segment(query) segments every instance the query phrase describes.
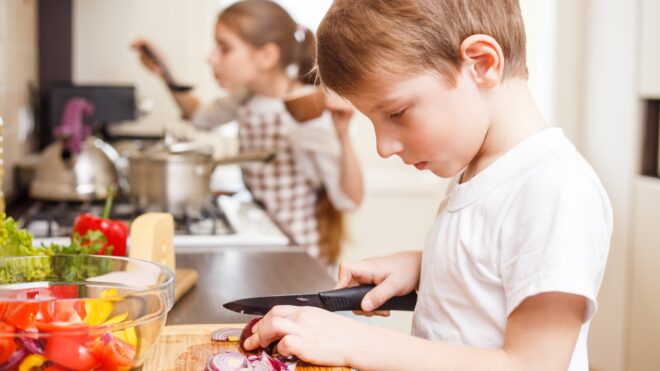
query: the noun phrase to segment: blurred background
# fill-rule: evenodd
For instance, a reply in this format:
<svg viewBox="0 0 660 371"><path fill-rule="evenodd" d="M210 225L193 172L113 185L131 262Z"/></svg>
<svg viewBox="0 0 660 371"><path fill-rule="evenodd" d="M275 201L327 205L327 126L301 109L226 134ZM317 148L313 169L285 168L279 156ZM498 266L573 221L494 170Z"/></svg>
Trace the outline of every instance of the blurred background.
<svg viewBox="0 0 660 371"><path fill-rule="evenodd" d="M562 128L598 172L610 196L616 216L609 263L599 298L599 310L591 326L590 345L591 367L595 370L660 370L660 287L660 180L658 176L658 127L660 86L660 0L521 0L528 40L528 62L531 88L548 122ZM113 122L107 129L112 136L128 138L158 136L169 126L181 136L213 144L221 151L236 152L236 127L229 125L216 130L213 137L199 134L184 123L162 82L145 71L128 45L137 37L148 37L162 50L177 78L194 86L199 96L208 101L224 93L217 84L206 61L213 48L213 28L219 9L230 2L219 0L0 0L0 115L4 120L4 169L1 188L8 203L26 192L16 175L47 145L48 124L44 110L37 110L55 82L68 80L76 84L134 85L137 100L148 113L127 121ZM349 218L350 240L341 258L356 259L408 249L421 249L447 182L405 166L398 158L380 159L376 154L373 128L362 115L355 116L351 130L365 176L367 198L362 208ZM279 0L298 22L314 30L332 1ZM406 332L410 325L410 315L400 314L381 323Z"/></svg>

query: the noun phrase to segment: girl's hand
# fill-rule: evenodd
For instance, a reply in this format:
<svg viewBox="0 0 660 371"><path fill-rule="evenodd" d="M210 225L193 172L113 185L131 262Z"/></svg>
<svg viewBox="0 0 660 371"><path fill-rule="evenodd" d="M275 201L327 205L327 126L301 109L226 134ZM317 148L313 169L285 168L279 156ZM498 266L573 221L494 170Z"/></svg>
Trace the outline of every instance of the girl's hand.
<svg viewBox="0 0 660 371"><path fill-rule="evenodd" d="M326 96L326 108L331 111L335 128L340 139L347 137L349 124L354 112L354 108L351 103L335 94L330 92Z"/></svg>
<svg viewBox="0 0 660 371"><path fill-rule="evenodd" d="M243 345L248 350L253 350L259 347L265 347L275 341L280 340L277 347L277 351L284 356L295 356L306 362L320 365L335 366L347 366L352 364L351 355L360 354L359 349L372 343L366 338L373 332L369 330L367 325L318 308L311 307L277 306L267 313L253 328L253 335L247 338Z"/></svg>
<svg viewBox="0 0 660 371"><path fill-rule="evenodd" d="M137 50L140 55L140 59L143 65L152 72L159 76L159 77L164 78L164 73L156 61L147 55L145 53L142 49L145 46L149 48L160 61L164 61L162 54L158 50L153 43L146 39L139 38L135 40L131 43L131 47Z"/></svg>
<svg viewBox="0 0 660 371"><path fill-rule="evenodd" d="M416 289L419 283L421 264L421 251L407 251L392 255L353 262L342 263L339 268L339 279L336 288L341 288L365 284L373 284L377 286L366 294L361 304L362 308L365 313L355 312L359 314L365 314L390 315L387 311L372 312L392 297L404 295Z"/></svg>

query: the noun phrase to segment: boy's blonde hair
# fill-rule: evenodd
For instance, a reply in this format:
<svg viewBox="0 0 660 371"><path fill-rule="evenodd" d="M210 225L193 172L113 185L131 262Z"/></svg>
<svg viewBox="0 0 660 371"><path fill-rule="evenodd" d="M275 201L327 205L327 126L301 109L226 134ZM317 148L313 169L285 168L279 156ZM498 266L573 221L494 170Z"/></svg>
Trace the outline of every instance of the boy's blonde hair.
<svg viewBox="0 0 660 371"><path fill-rule="evenodd" d="M436 70L451 83L455 83L455 75L461 65L460 44L468 37L475 34L485 34L495 38L502 48L505 60L504 78L516 77L527 78L525 32L518 0L335 0L318 29L317 65L324 85L342 95L355 92L367 81L377 84L379 77L414 73L426 69Z"/></svg>

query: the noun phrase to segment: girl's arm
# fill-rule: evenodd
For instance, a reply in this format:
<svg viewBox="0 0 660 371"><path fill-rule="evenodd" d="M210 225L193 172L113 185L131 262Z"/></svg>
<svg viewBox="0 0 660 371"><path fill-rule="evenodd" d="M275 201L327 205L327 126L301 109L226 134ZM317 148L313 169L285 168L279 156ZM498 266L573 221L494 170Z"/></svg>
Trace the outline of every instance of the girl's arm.
<svg viewBox="0 0 660 371"><path fill-rule="evenodd" d="M253 349L260 345L264 346L275 340L280 339L278 350L283 355L296 355L302 360L316 364L335 366L349 366L361 370L485 370L527 371L532 370L567 370L584 317L586 302L583 296L551 292L528 297L508 318L503 349L484 349L434 342L358 322L317 308L281 306L273 308L254 328L254 335L245 341L246 349Z"/></svg>
<svg viewBox="0 0 660 371"><path fill-rule="evenodd" d="M130 45L139 52L141 61L143 65L162 80L168 89L165 79L165 75L160 66L151 58L145 54L142 48L146 46L151 50L155 57L162 61L164 59L162 55L152 43L145 39L137 39ZM191 92L178 92L170 90L173 97L181 112L183 119L191 119L194 113L199 106L199 99Z"/></svg>
<svg viewBox="0 0 660 371"><path fill-rule="evenodd" d="M198 98L191 92L177 92L170 90L173 97L181 112L181 116L183 119L190 120L198 108L200 103Z"/></svg>
<svg viewBox="0 0 660 371"><path fill-rule="evenodd" d="M364 197L364 189L362 173L359 162L352 145L348 131L349 123L354 111L353 107L348 102L343 100L335 95L327 95L326 107L332 112L332 116L341 146L340 169L340 181L343 192L352 200L355 205L360 205Z"/></svg>

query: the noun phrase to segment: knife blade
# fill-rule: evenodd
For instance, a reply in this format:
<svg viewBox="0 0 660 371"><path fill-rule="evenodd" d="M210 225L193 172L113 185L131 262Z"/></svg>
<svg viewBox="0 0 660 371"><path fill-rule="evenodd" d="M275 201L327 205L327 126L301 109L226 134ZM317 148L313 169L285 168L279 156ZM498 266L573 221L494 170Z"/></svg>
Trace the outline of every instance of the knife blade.
<svg viewBox="0 0 660 371"><path fill-rule="evenodd" d="M272 308L278 305L311 306L321 308L330 311L336 311L361 310L361 302L365 295L376 286L370 285L357 286L321 292L316 294L286 295L246 298L222 304L225 308L239 313L253 315L264 315ZM390 310L413 311L417 300L417 295L415 291L403 296L394 297L384 303L376 310Z"/></svg>

